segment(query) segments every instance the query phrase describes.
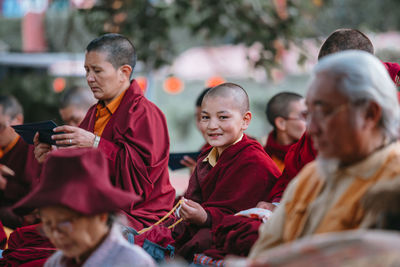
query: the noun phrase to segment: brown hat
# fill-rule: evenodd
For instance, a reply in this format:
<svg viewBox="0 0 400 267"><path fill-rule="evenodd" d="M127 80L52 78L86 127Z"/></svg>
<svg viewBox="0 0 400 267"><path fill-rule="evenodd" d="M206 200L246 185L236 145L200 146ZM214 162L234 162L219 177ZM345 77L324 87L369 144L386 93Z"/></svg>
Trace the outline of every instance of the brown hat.
<svg viewBox="0 0 400 267"><path fill-rule="evenodd" d="M56 150L50 153L43 167L39 184L24 198L14 205L14 211L19 214L25 214L33 208L37 208L56 205L64 206L86 215L91 215L106 212L117 211L120 209L129 210L133 203L141 200L140 197L131 192L126 192L116 188L111 184L108 167L108 163L100 150L91 148L79 149L62 149Z"/></svg>

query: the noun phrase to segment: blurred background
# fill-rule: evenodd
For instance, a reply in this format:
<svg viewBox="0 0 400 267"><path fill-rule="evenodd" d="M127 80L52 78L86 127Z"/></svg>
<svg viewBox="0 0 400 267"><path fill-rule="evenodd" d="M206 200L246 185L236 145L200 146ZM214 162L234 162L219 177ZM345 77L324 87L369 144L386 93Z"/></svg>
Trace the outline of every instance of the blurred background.
<svg viewBox="0 0 400 267"><path fill-rule="evenodd" d="M161 108L167 117L171 141L171 152L196 151L202 146L203 140L195 127L194 108L196 98L204 88L226 81L234 82L243 86L250 95L253 120L247 133L261 140L272 128L267 123L264 111L268 98L281 91L293 91L304 95L312 66L316 63L317 54L322 41L336 28L356 28L367 34L373 42L377 56L384 61L400 62L400 17L397 12L400 5L400 0L181 0L0 0L0 93L13 93L22 103L25 110L25 122L53 119L61 125L58 113L58 101L64 90L74 86L86 86L83 64L85 47L94 38L106 32L116 32L128 36L136 46L139 62L135 70L135 75L147 97Z"/></svg>

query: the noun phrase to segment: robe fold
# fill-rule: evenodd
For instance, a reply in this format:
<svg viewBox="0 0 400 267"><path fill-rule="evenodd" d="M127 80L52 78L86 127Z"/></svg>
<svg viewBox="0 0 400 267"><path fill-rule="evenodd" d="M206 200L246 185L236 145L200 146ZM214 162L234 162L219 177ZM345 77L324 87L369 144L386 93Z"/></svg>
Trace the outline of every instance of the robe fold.
<svg viewBox="0 0 400 267"><path fill-rule="evenodd" d="M15 172L15 176L5 176L7 183L5 190L0 193L0 219L5 226L13 229L22 226L23 222L22 218L14 214L11 210L11 206L21 199L23 197L28 194L33 186L38 183L38 178L40 174L40 165L36 160L34 156L34 147L28 144L21 138L19 138L15 146L0 158L0 163L7 166Z"/></svg>
<svg viewBox="0 0 400 267"><path fill-rule="evenodd" d="M284 160L286 155L290 148L293 144L286 145L282 145L277 142L276 137L276 133L275 131L271 131L268 136L267 142L265 146L264 145L264 149L267 153L272 159L280 170L281 172L284 168Z"/></svg>
<svg viewBox="0 0 400 267"><path fill-rule="evenodd" d="M225 149L218 159L217 164L213 167L207 162L203 161L211 150L204 151L199 157L196 168L190 179L188 189L184 197L200 203L209 215L210 223L210 227L200 227L187 223L183 223L177 226L173 233L176 243L177 253L188 259L192 258L195 253L200 253L211 246L211 231L215 229L226 215L234 214L240 211L254 207L260 200L265 200L268 193L274 185L280 172L273 161L266 153L261 145L255 140L253 140L244 135L241 141Z"/></svg>
<svg viewBox="0 0 400 267"><path fill-rule="evenodd" d="M108 159L112 183L117 187L142 197L143 201L131 204L130 207L121 207L128 217L129 226L139 230L154 223L167 213L172 207L176 192L170 184L168 170L169 138L165 116L155 105L144 97L142 91L134 79L126 92L119 106L108 122L102 134L98 148L102 150ZM96 119L96 104L88 110L88 112L80 127L93 133Z"/></svg>
<svg viewBox="0 0 400 267"><path fill-rule="evenodd" d="M262 222L261 220L239 216L229 215L224 217L223 221L221 223L217 228L213 237L213 243L212 248L206 250L202 253L214 259L222 259L228 255L235 255L244 257L248 256L249 252L251 248L258 238L258 230Z"/></svg>
<svg viewBox="0 0 400 267"><path fill-rule="evenodd" d="M47 258L51 256L56 250L49 240L45 237L40 234L37 229L38 225L31 225L18 228L13 232L11 234L8 241L8 249L3 251L3 257L0 261L0 266L14 267L19 266L29 266L33 267L36 266L38 267L43 265Z"/></svg>

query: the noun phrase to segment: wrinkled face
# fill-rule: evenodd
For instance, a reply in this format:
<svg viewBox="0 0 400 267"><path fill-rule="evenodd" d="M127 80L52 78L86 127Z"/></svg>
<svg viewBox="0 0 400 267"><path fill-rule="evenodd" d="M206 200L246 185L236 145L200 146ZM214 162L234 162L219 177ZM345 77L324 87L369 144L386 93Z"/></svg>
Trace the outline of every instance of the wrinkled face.
<svg viewBox="0 0 400 267"><path fill-rule="evenodd" d="M64 255L70 258L78 258L93 250L98 245L99 241L99 227L105 227L105 222L101 221L98 216L84 216L68 208L59 206L52 206L39 209L42 222L42 228L44 233L50 240L55 247L63 252Z"/></svg>
<svg viewBox="0 0 400 267"><path fill-rule="evenodd" d="M65 124L73 126L79 126L79 125L84 118L87 112L88 111L73 105L71 105L59 110L60 115Z"/></svg>
<svg viewBox="0 0 400 267"><path fill-rule="evenodd" d="M92 52L86 52L85 59L85 64L86 76L87 82L93 93L95 98L103 101L107 104L120 94L125 88L123 88L124 84L123 75L121 68L115 69L113 65L107 60L107 54L104 52L90 51Z"/></svg>
<svg viewBox="0 0 400 267"><path fill-rule="evenodd" d="M337 159L341 162L350 162L359 152L368 137L368 133L363 130L364 119L361 110L351 103L348 98L338 91L334 77L325 73L320 73L313 81L307 94L306 102L308 110L307 121L307 130L311 136L315 147L318 151L319 155L328 159Z"/></svg>
<svg viewBox="0 0 400 267"><path fill-rule="evenodd" d="M203 99L202 107L200 125L201 131L204 131L204 136L208 144L217 148L220 155L225 149L239 139L243 132L248 126L251 119L251 113L249 112L242 114L237 106L236 102L230 97L220 97L207 97Z"/></svg>
<svg viewBox="0 0 400 267"><path fill-rule="evenodd" d="M292 139L292 142L295 142L301 138L301 137L304 133L306 129L306 122L304 117L305 111L306 113L307 108L305 104L305 99L300 99L302 100L290 102L290 106L289 109L290 111L287 118L286 119L286 132L288 136L288 137Z"/></svg>
<svg viewBox="0 0 400 267"><path fill-rule="evenodd" d="M12 142L15 137L16 134L14 130L11 126L11 125L15 125L22 124L22 119L15 118L11 118L8 114L3 114L3 108L4 107L0 106L0 147L4 147L8 145L11 141Z"/></svg>

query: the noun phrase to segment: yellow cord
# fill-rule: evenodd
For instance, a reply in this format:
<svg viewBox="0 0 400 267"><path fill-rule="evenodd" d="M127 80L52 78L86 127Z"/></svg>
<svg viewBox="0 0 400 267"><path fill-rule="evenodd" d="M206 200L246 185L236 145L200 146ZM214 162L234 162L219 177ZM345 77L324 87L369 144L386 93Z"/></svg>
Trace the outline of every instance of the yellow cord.
<svg viewBox="0 0 400 267"><path fill-rule="evenodd" d="M158 225L159 224L169 217L183 202L185 200L181 199L165 216L158 221L152 225L139 231L138 232L139 235L144 233L150 230L154 226ZM172 225L167 228L170 229L174 227L183 220L182 219L182 218L180 219Z"/></svg>

